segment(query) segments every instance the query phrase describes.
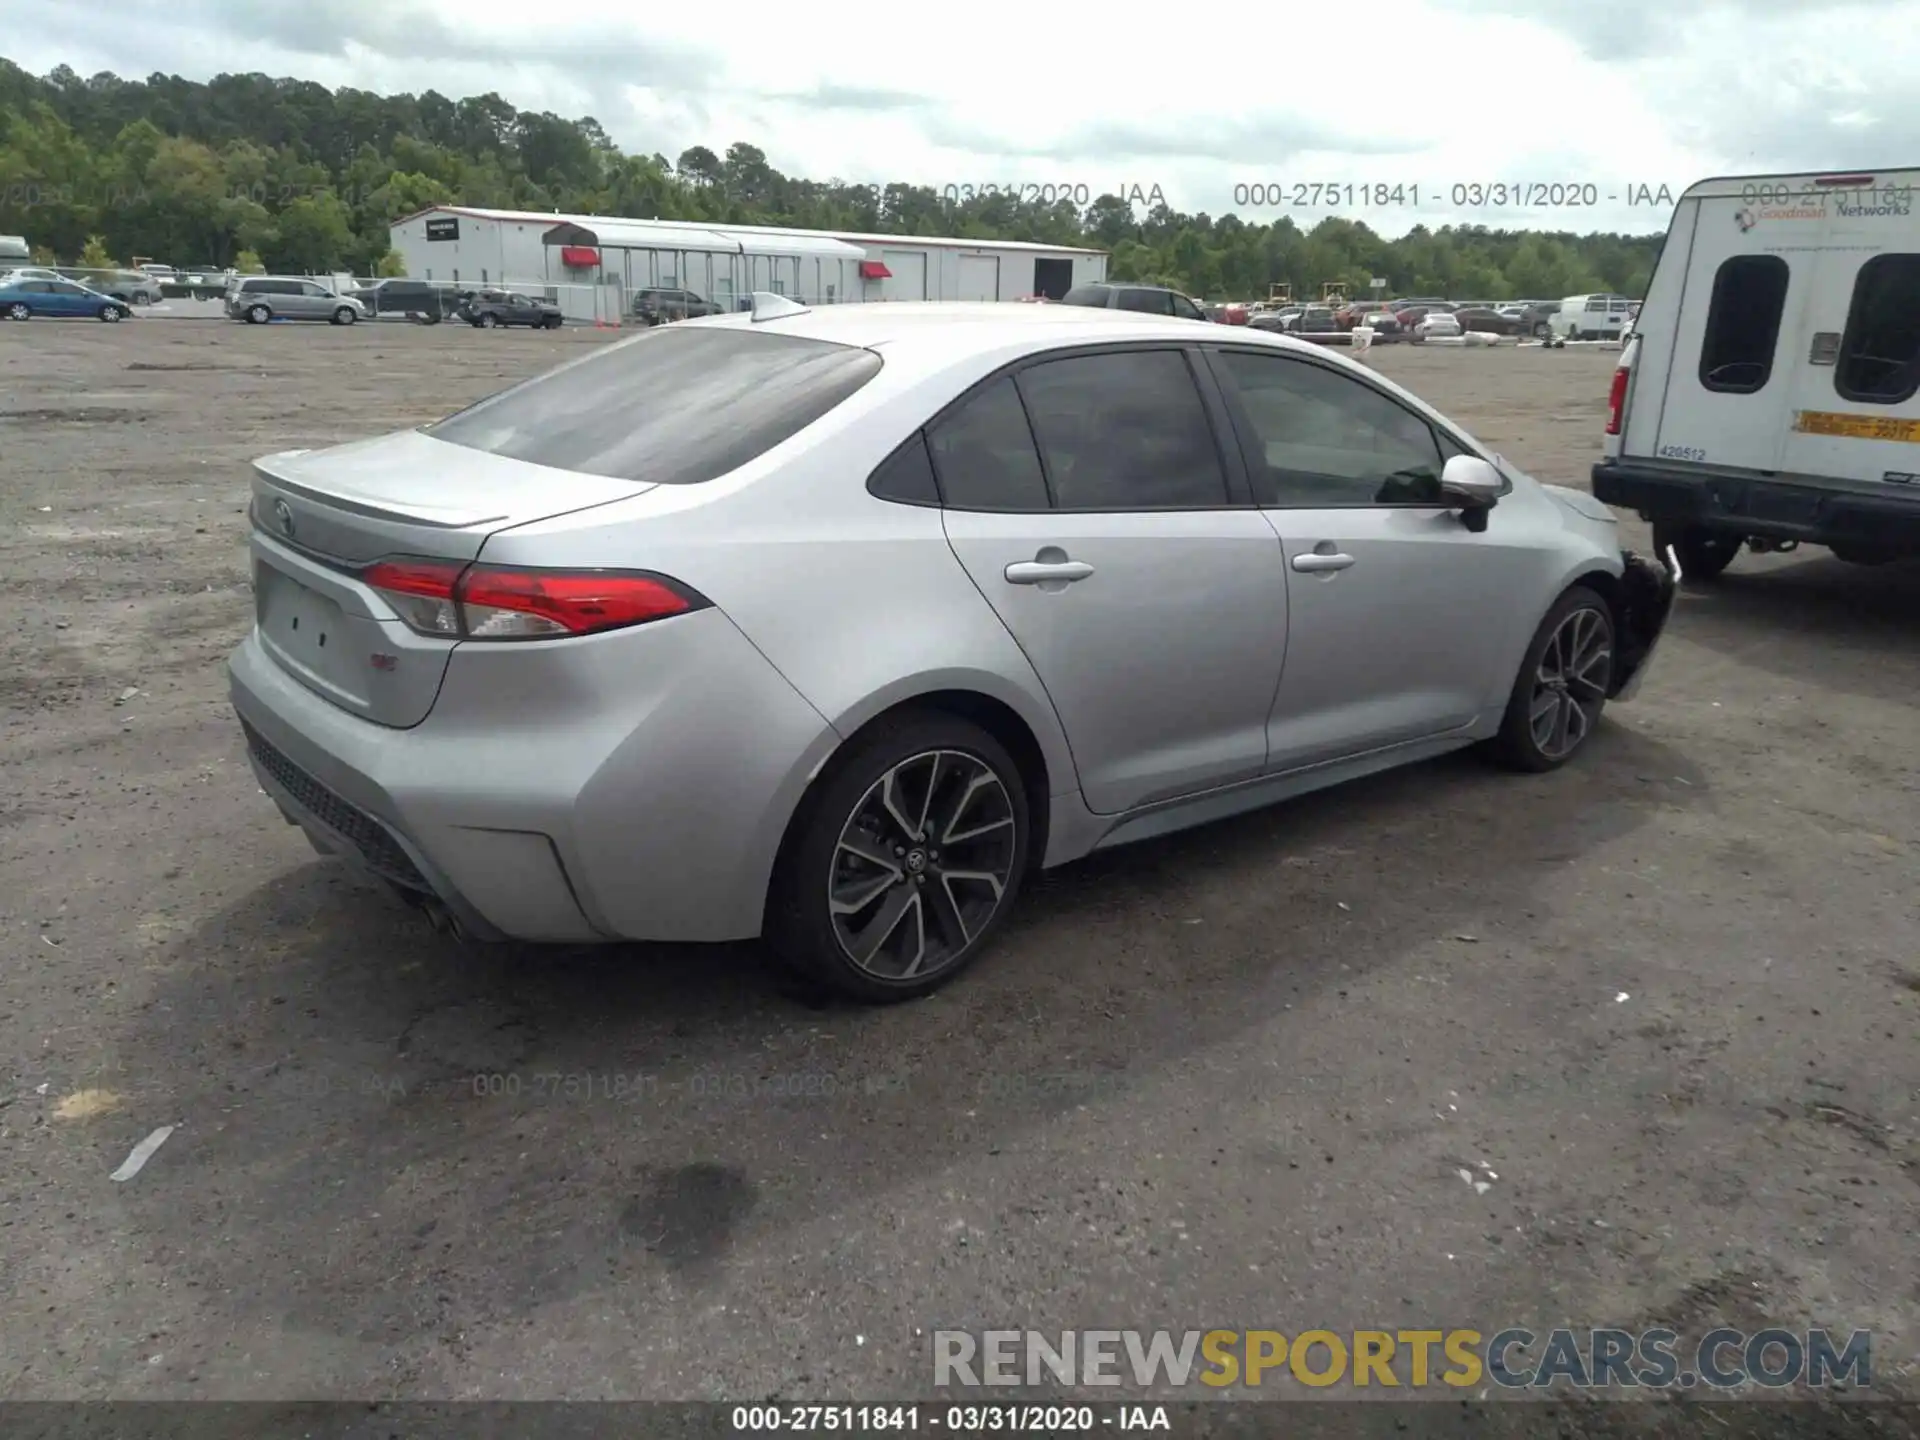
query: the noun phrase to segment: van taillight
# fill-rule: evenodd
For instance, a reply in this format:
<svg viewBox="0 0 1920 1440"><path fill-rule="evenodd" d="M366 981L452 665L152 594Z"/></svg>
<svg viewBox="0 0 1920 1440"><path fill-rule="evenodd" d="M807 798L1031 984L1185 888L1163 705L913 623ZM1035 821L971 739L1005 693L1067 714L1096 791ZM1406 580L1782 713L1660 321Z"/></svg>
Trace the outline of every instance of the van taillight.
<svg viewBox="0 0 1920 1440"><path fill-rule="evenodd" d="M1616 369L1612 378L1608 401L1608 417L1604 433L1614 437L1621 433L1625 400L1631 373L1628 367L1622 366Z"/></svg>

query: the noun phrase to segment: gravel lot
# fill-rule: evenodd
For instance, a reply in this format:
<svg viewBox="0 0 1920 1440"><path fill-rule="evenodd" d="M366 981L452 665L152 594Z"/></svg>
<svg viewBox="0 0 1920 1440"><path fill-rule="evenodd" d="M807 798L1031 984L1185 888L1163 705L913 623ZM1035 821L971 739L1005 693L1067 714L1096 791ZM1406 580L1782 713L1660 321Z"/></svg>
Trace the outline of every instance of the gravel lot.
<svg viewBox="0 0 1920 1440"><path fill-rule="evenodd" d="M932 1328L1626 1325L1872 1328L1878 1391L1920 1394L1920 923L1912 897L1920 842L1920 568L1851 569L1819 553L1739 561L1720 587L1683 597L1645 689L1572 770L1526 780L1460 756L1079 865L1036 885L998 953L930 1002L880 1011L820 1008L775 983L754 949L461 950L376 890L319 861L254 786L226 703L222 660L250 623L242 516L250 457L422 422L606 338L604 332L34 322L0 335L0 1397L898 1398L928 1391ZM1595 453L1612 353L1390 348L1369 357L1544 480L1580 484ZM179 1127L134 1180L108 1181L137 1140Z"/></svg>

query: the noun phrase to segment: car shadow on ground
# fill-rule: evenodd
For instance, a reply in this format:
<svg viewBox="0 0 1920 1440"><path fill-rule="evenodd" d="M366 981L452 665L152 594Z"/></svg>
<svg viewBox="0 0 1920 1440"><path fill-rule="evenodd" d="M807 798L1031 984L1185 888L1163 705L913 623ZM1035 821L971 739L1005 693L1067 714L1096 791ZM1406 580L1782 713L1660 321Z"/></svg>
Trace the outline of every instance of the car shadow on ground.
<svg viewBox="0 0 1920 1440"><path fill-rule="evenodd" d="M1670 747L1611 721L1583 761L1552 776L1505 776L1472 755L1448 757L1201 829L1096 856L1034 883L998 948L952 986L922 1002L873 1010L799 1003L770 981L757 947L459 948L383 892L324 862L300 865L216 916L164 956L151 1002L113 1040L140 1115L176 1117L182 1132L120 1203L137 1242L239 1326L270 1322L386 1346L517 1319L546 1304L614 1289L630 1298L706 1289L742 1240L804 1225L1007 1144L1072 1108L1117 1097L1257 1025L1287 1026L1306 1000L1391 968L1465 926L1509 921L1523 935L1568 864L1667 811L1714 805L1706 779ZM139 1137L102 1135L103 1152Z"/></svg>

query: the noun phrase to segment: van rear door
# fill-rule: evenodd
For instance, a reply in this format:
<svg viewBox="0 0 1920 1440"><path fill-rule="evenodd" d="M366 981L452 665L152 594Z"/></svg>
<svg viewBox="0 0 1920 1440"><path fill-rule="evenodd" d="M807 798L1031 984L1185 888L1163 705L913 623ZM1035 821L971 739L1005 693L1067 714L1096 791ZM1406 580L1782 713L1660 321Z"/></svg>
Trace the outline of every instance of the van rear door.
<svg viewBox="0 0 1920 1440"><path fill-rule="evenodd" d="M1780 469L1874 491L1893 483L1920 495L1920 334L1920 211L1916 211L1913 173L1826 194L1828 242L1813 273L1804 312L1805 341L1797 354L1782 357L1794 366L1791 412L1785 434Z"/></svg>
<svg viewBox="0 0 1920 1440"><path fill-rule="evenodd" d="M1634 399L1621 452L1657 460L1769 472L1778 469L1792 402L1791 356L1801 347L1793 318L1806 294L1808 276L1822 238L1822 216L1790 214L1790 207L1748 204L1736 184L1720 184L1721 191L1681 202L1660 268L1679 262L1684 282L1676 305L1654 287L1635 328L1640 340Z"/></svg>

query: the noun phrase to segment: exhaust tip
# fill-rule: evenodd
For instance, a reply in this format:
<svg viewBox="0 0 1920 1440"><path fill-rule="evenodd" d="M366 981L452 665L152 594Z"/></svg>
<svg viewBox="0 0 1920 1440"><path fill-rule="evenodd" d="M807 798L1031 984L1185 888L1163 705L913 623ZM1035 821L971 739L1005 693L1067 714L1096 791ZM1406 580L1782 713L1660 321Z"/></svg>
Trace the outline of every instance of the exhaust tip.
<svg viewBox="0 0 1920 1440"><path fill-rule="evenodd" d="M433 932L461 940L467 939L467 932L457 916L438 898L426 897L419 903Z"/></svg>

